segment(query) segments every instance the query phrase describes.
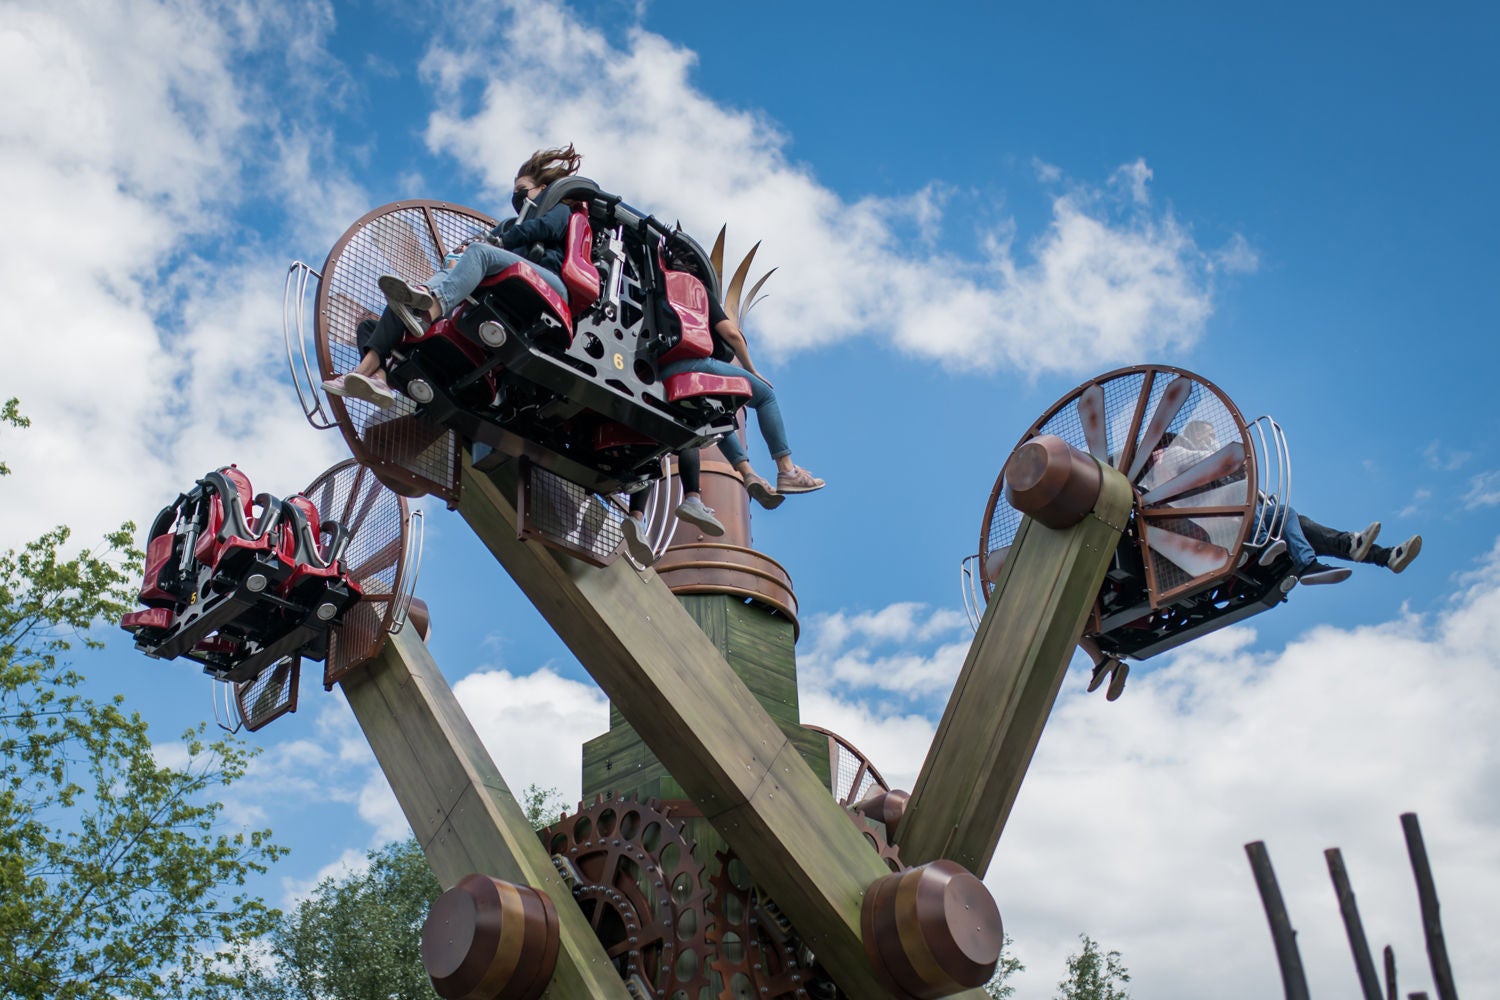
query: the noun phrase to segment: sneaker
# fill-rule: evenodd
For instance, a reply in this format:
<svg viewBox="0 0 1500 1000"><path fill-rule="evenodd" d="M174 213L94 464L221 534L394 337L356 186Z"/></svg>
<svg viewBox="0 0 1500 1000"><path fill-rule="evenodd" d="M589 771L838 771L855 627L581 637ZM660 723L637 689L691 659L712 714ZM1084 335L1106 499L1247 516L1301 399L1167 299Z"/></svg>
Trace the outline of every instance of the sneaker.
<svg viewBox="0 0 1500 1000"><path fill-rule="evenodd" d="M622 528L626 550L633 559L643 567L649 567L656 561L656 555L646 537L642 520L632 517L627 517L622 524Z"/></svg>
<svg viewBox="0 0 1500 1000"><path fill-rule="evenodd" d="M1381 522L1373 521L1363 530L1354 534L1352 542L1350 560L1357 562L1363 562L1368 554L1381 529Z"/></svg>
<svg viewBox="0 0 1500 1000"><path fill-rule="evenodd" d="M1353 572L1347 567L1334 568L1320 562L1315 561L1306 566L1298 575L1299 582L1304 585L1316 585L1335 584L1346 580Z"/></svg>
<svg viewBox="0 0 1500 1000"><path fill-rule="evenodd" d="M1112 673L1106 693L1106 700L1112 702L1119 699L1124 690L1129 672L1129 665L1122 661L1115 661L1117 665Z"/></svg>
<svg viewBox="0 0 1500 1000"><path fill-rule="evenodd" d="M1113 672L1113 665L1116 661L1111 658L1103 661L1092 668L1090 680L1087 686L1087 691L1092 692L1098 689Z"/></svg>
<svg viewBox="0 0 1500 1000"><path fill-rule="evenodd" d="M724 535L725 529L723 525L715 516L714 510L706 506L699 497L689 497L678 505L675 511L676 517L697 527L706 535L716 537Z"/></svg>
<svg viewBox="0 0 1500 1000"><path fill-rule="evenodd" d="M424 314L430 315L435 305L435 298L425 286L416 285L396 276L387 274L378 277L378 286L391 305L402 305Z"/></svg>
<svg viewBox="0 0 1500 1000"><path fill-rule="evenodd" d="M1258 562L1260 566L1270 566L1287 551L1287 544L1284 539L1276 539L1266 546L1259 557Z"/></svg>
<svg viewBox="0 0 1500 1000"><path fill-rule="evenodd" d="M1422 545L1422 536L1414 535L1391 551L1387 563L1387 567L1396 573L1401 573L1420 553Z"/></svg>
<svg viewBox="0 0 1500 1000"><path fill-rule="evenodd" d="M745 485L748 495L766 510L774 510L784 502L785 496L777 492L766 479L752 472L745 476Z"/></svg>
<svg viewBox="0 0 1500 1000"><path fill-rule="evenodd" d="M778 494L791 494L811 492L822 488L826 485L824 480L815 477L801 467L793 466L790 472L778 472L776 487Z"/></svg>
<svg viewBox="0 0 1500 1000"><path fill-rule="evenodd" d="M396 401L395 393L382 381L351 372L322 382L322 386L328 394L360 400L371 403L380 408L392 407Z"/></svg>

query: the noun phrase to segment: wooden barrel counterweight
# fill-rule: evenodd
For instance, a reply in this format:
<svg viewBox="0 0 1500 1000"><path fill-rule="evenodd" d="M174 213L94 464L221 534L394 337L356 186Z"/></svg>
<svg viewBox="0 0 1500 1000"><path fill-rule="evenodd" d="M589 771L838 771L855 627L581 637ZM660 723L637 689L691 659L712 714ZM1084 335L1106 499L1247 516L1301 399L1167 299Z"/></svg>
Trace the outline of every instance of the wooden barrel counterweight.
<svg viewBox="0 0 1500 1000"><path fill-rule="evenodd" d="M994 900L980 879L955 862L942 860L880 878L867 892L861 912L862 935L868 957L886 987L899 999L932 1000L984 985L995 972L1003 940L1002 922Z"/></svg>
<svg viewBox="0 0 1500 1000"><path fill-rule="evenodd" d="M449 1000L536 1000L550 982L560 947L558 915L550 899L539 890L472 873L442 895L433 905L423 929L421 950L423 963L439 996Z"/></svg>

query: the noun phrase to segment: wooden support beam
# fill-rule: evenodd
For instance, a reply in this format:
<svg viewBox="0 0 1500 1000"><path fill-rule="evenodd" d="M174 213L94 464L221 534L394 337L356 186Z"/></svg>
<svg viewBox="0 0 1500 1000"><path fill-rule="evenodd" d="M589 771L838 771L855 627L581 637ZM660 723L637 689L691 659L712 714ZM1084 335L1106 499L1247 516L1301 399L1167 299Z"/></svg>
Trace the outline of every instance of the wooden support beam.
<svg viewBox="0 0 1500 1000"><path fill-rule="evenodd" d="M552 900L560 920L561 948L547 997L565 1000L631 1000L628 991L516 801L421 639L409 628L391 638L376 661L341 681L345 695L442 887L448 890L466 875L475 872L541 890Z"/></svg>
<svg viewBox="0 0 1500 1000"><path fill-rule="evenodd" d="M502 467L494 480L464 460L459 511L655 755L663 763L782 910L844 993L861 999L888 996L863 952L860 921L865 889L889 872L793 745L654 571L638 572L623 559L601 570L517 537L513 482ZM961 994L979 1000L982 990Z"/></svg>
<svg viewBox="0 0 1500 1000"><path fill-rule="evenodd" d="M1356 899L1339 848L1330 848L1324 852L1346 929L1360 984L1365 1000L1382 1000L1379 981L1358 910Z"/></svg>
<svg viewBox="0 0 1500 1000"><path fill-rule="evenodd" d="M1416 813L1403 813L1400 817L1417 886L1424 933L1436 990L1440 1000L1459 1000L1455 982L1448 956L1440 916L1440 907L1432 873Z"/></svg>
<svg viewBox="0 0 1500 1000"><path fill-rule="evenodd" d="M1296 933L1291 924L1264 842L1257 841L1244 846L1247 853L1268 920L1280 968L1287 1000L1309 1000L1309 992L1296 941Z"/></svg>
<svg viewBox="0 0 1500 1000"><path fill-rule="evenodd" d="M1128 516L1133 495L1128 481L1115 470L1101 465L1102 482L1092 511L1070 528L1052 529L1029 517L1022 522L911 795L898 837L902 861L915 865L942 858L952 859L982 877L989 865Z"/></svg>

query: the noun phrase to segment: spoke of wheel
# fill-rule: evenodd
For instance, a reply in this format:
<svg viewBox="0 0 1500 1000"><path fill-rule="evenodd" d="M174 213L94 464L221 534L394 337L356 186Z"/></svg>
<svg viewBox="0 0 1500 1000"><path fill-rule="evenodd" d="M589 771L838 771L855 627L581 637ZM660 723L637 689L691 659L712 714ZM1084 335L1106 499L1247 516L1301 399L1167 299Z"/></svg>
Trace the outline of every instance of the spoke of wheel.
<svg viewBox="0 0 1500 1000"><path fill-rule="evenodd" d="M1145 493L1141 498L1144 505L1153 505L1178 496L1219 479L1227 478L1244 469L1245 461L1245 449L1239 441L1227 445L1168 480Z"/></svg>
<svg viewBox="0 0 1500 1000"><path fill-rule="evenodd" d="M1127 475L1129 481L1136 484L1143 469L1167 428L1190 396L1193 385L1192 380L1184 376L1178 376L1167 387L1149 421L1145 432L1141 438Z"/></svg>
<svg viewBox="0 0 1500 1000"><path fill-rule="evenodd" d="M359 564L350 570L350 575L356 579L362 579L395 565L400 556L403 547L400 535L389 540L386 544Z"/></svg>
<svg viewBox="0 0 1500 1000"><path fill-rule="evenodd" d="M1162 529L1152 530L1148 528L1145 533L1146 543L1151 548L1192 576L1201 576L1216 572L1228 564L1229 552L1220 546Z"/></svg>
<svg viewBox="0 0 1500 1000"><path fill-rule="evenodd" d="M1103 388L1096 383L1091 383L1083 392L1078 401L1077 408L1090 454L1101 462L1108 462L1108 450L1106 426L1105 397Z"/></svg>
<svg viewBox="0 0 1500 1000"><path fill-rule="evenodd" d="M361 526L385 494L385 490L382 484L371 476L366 483L366 495L365 500L351 521L345 525L352 533L357 532ZM361 466L361 473L365 468Z"/></svg>

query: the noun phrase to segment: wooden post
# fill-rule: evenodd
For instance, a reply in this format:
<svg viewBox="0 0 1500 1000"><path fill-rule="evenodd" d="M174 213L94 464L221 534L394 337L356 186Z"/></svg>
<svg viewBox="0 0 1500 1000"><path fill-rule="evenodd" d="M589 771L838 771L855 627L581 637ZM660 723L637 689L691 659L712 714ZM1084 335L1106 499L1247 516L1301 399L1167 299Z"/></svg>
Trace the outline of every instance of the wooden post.
<svg viewBox="0 0 1500 1000"><path fill-rule="evenodd" d="M1393 948L1389 944L1383 949L1384 966L1386 986L1386 1000L1397 1000L1398 994L1396 964Z"/></svg>
<svg viewBox="0 0 1500 1000"><path fill-rule="evenodd" d="M861 934L861 907L866 889L889 872L786 736L654 572L638 572L622 559L601 570L517 537L512 478L504 466L497 474L505 488L464 460L459 511L622 714L777 903L841 989L850 996L873 999L887 995L865 955ZM975 989L962 994L980 1000L985 994Z"/></svg>
<svg viewBox="0 0 1500 1000"><path fill-rule="evenodd" d="M1404 813L1400 817L1418 890L1421 914L1426 944L1436 989L1440 1000L1457 1000L1458 996L1444 940L1435 885L1416 813Z"/></svg>
<svg viewBox="0 0 1500 1000"><path fill-rule="evenodd" d="M1287 1000L1309 1000L1309 991L1292 927L1264 843L1257 841L1245 846L1268 920L1280 967Z"/></svg>
<svg viewBox="0 0 1500 1000"><path fill-rule="evenodd" d="M1366 1000L1382 1000L1379 981L1359 914L1355 898L1339 848L1330 848L1324 852L1344 922L1362 991Z"/></svg>
<svg viewBox="0 0 1500 1000"><path fill-rule="evenodd" d="M560 919L561 947L547 997L566 1000L630 1000L629 993L540 842L425 646L411 628L391 637L378 659L342 680L345 695L442 887L447 890L472 872L539 889L552 900Z"/></svg>
<svg viewBox="0 0 1500 1000"><path fill-rule="evenodd" d="M1046 723L1087 616L1094 603L1131 508L1132 489L1122 474L1100 465L1101 480L1092 511L1069 528L1051 529L1028 515L1020 527L908 803L899 838L902 860L913 865L947 857L982 877L988 867Z"/></svg>

